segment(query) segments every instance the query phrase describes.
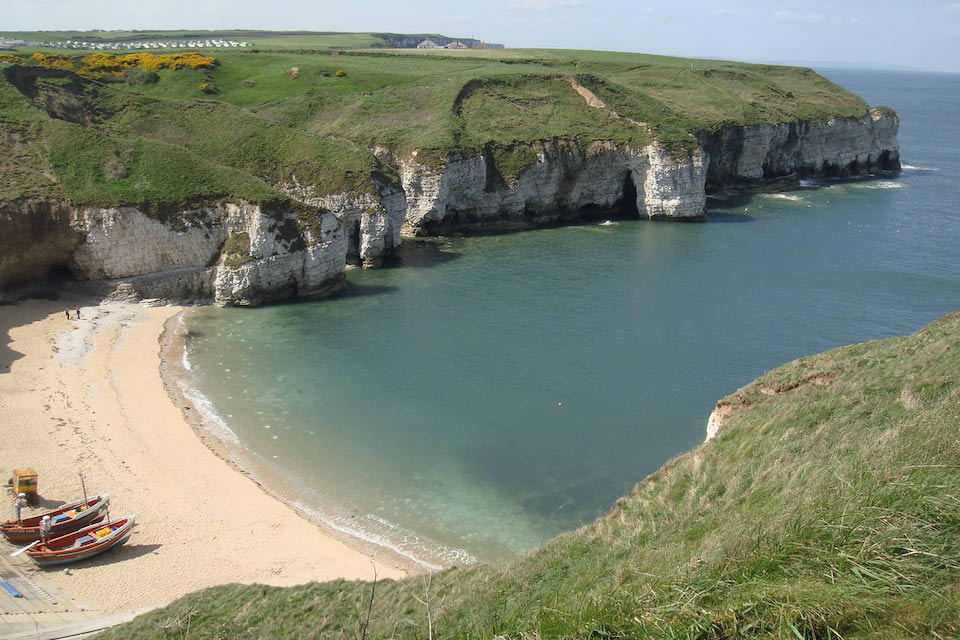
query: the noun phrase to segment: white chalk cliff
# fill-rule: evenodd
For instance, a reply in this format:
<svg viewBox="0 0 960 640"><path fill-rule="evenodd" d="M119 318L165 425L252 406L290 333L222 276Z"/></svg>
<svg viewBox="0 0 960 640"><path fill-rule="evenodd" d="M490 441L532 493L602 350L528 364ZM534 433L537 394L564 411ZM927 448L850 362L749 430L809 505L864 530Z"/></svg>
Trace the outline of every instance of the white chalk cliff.
<svg viewBox="0 0 960 640"><path fill-rule="evenodd" d="M535 161L511 180L503 179L494 164L483 155L468 157L452 156L440 171L417 162L415 156L400 162L401 181L407 204L405 231L413 235L428 235L453 230L477 230L501 227L527 227L539 224L552 224L594 214L605 215L619 206L639 211L646 218L702 218L704 214L706 170L700 150L676 154L655 145L634 149L596 141L584 147L569 141L549 141L537 146Z"/></svg>
<svg viewBox="0 0 960 640"><path fill-rule="evenodd" d="M839 118L817 123L797 122L766 126L727 127L700 135L696 147L680 152L654 144L638 149L607 142L543 141L523 148L533 160L514 176L503 175L490 154L451 155L440 169L418 162L416 155L396 160L383 148L374 152L398 168L399 184L377 179L369 194L316 195L320 189L295 183L278 186L304 210L266 211L254 204L234 203L152 215L133 207L80 209L56 200L22 202L0 210L5 235L0 240L0 289L44 275L51 267L67 268L76 279L102 281L133 296L209 300L225 305L254 305L283 298L327 295L342 286L346 265L378 266L401 241L401 233L427 235L498 228L523 228L612 216L683 220L704 219L707 188L752 184L784 177L850 176L899 167L896 116L873 108L863 118ZM239 255L223 253L228 239L244 232L250 243Z"/></svg>

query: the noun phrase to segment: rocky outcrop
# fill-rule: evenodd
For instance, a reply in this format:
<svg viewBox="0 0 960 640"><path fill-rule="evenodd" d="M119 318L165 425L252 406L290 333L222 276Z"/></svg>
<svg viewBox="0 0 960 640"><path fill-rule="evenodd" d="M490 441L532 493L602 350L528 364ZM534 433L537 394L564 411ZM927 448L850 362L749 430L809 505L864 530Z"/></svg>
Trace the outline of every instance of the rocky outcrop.
<svg viewBox="0 0 960 640"><path fill-rule="evenodd" d="M242 215L227 222L227 227L235 234L246 232L249 237L249 250L236 261L231 261L229 256L224 255L213 269L212 277L214 302L221 305L230 304L251 306L274 300L298 297L319 297L338 290L343 284L347 245L343 228L336 216L329 212L318 213L310 225L300 224L296 213L282 212L267 216L257 212L250 212L255 215Z"/></svg>
<svg viewBox="0 0 960 640"><path fill-rule="evenodd" d="M367 194L342 194L318 196L314 187L301 185L296 182L279 186L282 191L295 200L319 209L333 212L346 232L347 249L346 254L347 263L367 267L378 267L390 252L401 245L401 232L407 207L404 191L394 184L384 179L374 178L374 185L377 189L377 195Z"/></svg>
<svg viewBox="0 0 960 640"><path fill-rule="evenodd" d="M732 405L728 402L720 400L708 418L706 429L706 435L705 442L714 439L723 427L728 419L732 416L735 411Z"/></svg>

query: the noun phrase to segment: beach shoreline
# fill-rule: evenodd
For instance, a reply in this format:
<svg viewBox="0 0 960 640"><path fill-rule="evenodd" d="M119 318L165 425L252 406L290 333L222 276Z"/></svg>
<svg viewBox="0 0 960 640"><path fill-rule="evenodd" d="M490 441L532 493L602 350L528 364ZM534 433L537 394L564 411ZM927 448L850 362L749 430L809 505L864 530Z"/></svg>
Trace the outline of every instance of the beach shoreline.
<svg viewBox="0 0 960 640"><path fill-rule="evenodd" d="M215 455L223 460L237 472L247 477L265 493L290 507L302 518L319 528L325 535L336 539L386 565L396 567L411 575L446 568L425 559L408 555L385 542L381 544L369 539L359 527L336 528L335 512L320 505L307 504L304 498L290 482L257 458L256 454L239 442L228 424L219 415L213 416L214 408L202 409L197 404L209 404L209 400L201 396L187 370L186 352L188 347L187 331L183 318L192 309L186 308L169 318L160 337L160 373L168 394L176 405L182 408L183 417L193 428L197 436Z"/></svg>
<svg viewBox="0 0 960 640"><path fill-rule="evenodd" d="M87 493L111 492L111 515L138 514L138 526L129 544L92 561L72 566L69 572L43 572L45 576L90 608L110 614L166 603L192 591L233 582L283 586L336 579L402 578L409 570L378 549L359 548L347 538L322 530L236 462L222 442L184 417L196 411L174 388L169 355L176 346L173 327L184 308L100 301L67 291L52 299L30 299L0 308L0 454L12 466L37 468L42 509L77 498L81 491L79 473L83 472ZM21 567L26 573L39 571L22 555ZM81 320L65 318L67 310L81 309Z"/></svg>

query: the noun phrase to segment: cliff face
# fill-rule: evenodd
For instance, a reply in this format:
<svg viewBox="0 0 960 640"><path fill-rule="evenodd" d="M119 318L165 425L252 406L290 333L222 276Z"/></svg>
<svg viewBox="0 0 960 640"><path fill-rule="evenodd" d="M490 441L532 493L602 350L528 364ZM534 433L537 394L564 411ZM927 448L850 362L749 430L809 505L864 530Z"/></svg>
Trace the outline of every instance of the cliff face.
<svg viewBox="0 0 960 640"><path fill-rule="evenodd" d="M430 235L455 230L479 230L499 228L522 228L615 214L661 218L702 218L705 201L703 155L696 151L678 156L652 145L641 149L620 148L608 143L594 143L583 149L575 143L551 140L536 151L536 161L522 170L515 179L504 178L493 161L485 155L470 157L451 157L442 171L437 171L417 162L415 157L400 163L401 180L407 201L405 230L412 235Z"/></svg>
<svg viewBox="0 0 960 640"><path fill-rule="evenodd" d="M377 195L364 194L359 196L352 196L344 194L317 196L312 186L303 186L297 183L281 185L281 190L295 200L320 209L334 212L346 236L346 260L348 264L376 267L381 265L384 257L401 244L400 234L407 208L405 194L398 186L383 180L377 180L375 185L377 189Z"/></svg>
<svg viewBox="0 0 960 640"><path fill-rule="evenodd" d="M900 169L898 135L899 119L878 109L870 109L868 115L861 118L838 118L820 123L801 122L749 127L724 127L714 133L701 135L700 143L709 159L707 166L707 183L718 187L741 184L749 185L760 180L778 178L794 174L800 177L848 177L883 170Z"/></svg>
<svg viewBox="0 0 960 640"><path fill-rule="evenodd" d="M652 144L641 149L619 148L607 143L593 143L584 150L571 143L551 141L537 150L537 159L512 180L502 179L495 164L485 155L451 158L441 172L418 163L414 157L400 163L401 180L407 199L406 232L415 235L428 235L458 230L529 227L600 216L640 217L653 219L704 220L705 188L752 184L783 177L847 177L882 170L899 170L898 119L873 108L867 116L816 123L798 122L766 126L728 127L701 136L698 150L677 153Z"/></svg>
<svg viewBox="0 0 960 640"><path fill-rule="evenodd" d="M512 151L529 160L513 176L488 153L475 156L452 155L439 170L417 161L417 156L396 160L384 149L375 149L378 157L399 167L400 185L374 177L375 195L316 195L314 188L296 183L279 185L286 194L310 207L313 212L265 211L251 204L228 204L153 216L134 208L76 208L58 200L31 200L0 209L5 232L0 240L0 288L42 277L52 269L68 269L76 279L109 281L131 295L175 299L203 299L226 305L254 305L283 298L327 295L343 286L345 265L377 266L401 241L401 230L411 235L535 227L603 217L632 217L675 220L703 220L707 186L751 185L783 177L849 176L899 168L896 116L872 108L867 116L816 123L796 122L768 126L728 127L700 135L698 148L679 152L652 145L638 149L598 141L586 145L557 139L533 145L516 144Z"/></svg>
<svg viewBox="0 0 960 640"><path fill-rule="evenodd" d="M329 197L324 200L328 207L306 214L290 211L268 211L251 204L228 204L150 216L135 207L101 208L75 208L58 201L26 202L3 211L4 233L0 258L0 286L23 283L54 270L66 269L78 280L102 281L106 287L132 297L210 300L222 305L256 305L283 298L324 296L342 287L345 267L352 251L358 260L378 261L386 250L399 243L399 222L391 223L384 207L369 196L358 199ZM227 251L233 237L245 238L240 251ZM396 193L384 199L396 211Z"/></svg>

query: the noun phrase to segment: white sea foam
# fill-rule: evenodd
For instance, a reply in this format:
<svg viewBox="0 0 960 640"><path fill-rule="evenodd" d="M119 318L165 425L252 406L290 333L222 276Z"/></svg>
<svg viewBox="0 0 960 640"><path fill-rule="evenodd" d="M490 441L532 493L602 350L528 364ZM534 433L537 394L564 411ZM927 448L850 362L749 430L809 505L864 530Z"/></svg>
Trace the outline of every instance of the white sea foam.
<svg viewBox="0 0 960 640"><path fill-rule="evenodd" d="M612 226L620 223L610 220L605 220L604 222L600 223L600 226Z"/></svg>
<svg viewBox="0 0 960 640"><path fill-rule="evenodd" d="M294 501L293 506L313 519L321 521L334 530L373 545L385 548L431 571L438 571L450 565L474 564L477 559L466 550L438 545L430 542L388 521L371 514L362 516L334 515L322 512L300 501ZM432 562L426 558L441 560L442 564Z"/></svg>
<svg viewBox="0 0 960 640"><path fill-rule="evenodd" d="M773 193L769 194L761 194L767 197L773 199L777 199L791 201L804 201L803 197L796 195L781 193Z"/></svg>
<svg viewBox="0 0 960 640"><path fill-rule="evenodd" d="M184 319L184 312L177 315L177 323L174 331L176 334L185 338L189 334ZM192 371L192 366L189 359L188 350L188 346L185 339L181 353L181 364L184 370L188 371Z"/></svg>
<svg viewBox="0 0 960 640"><path fill-rule="evenodd" d="M816 180L808 179L801 179L799 182L800 186L804 188L815 188L819 187L823 185L823 183Z"/></svg>
<svg viewBox="0 0 960 640"><path fill-rule="evenodd" d="M937 171L940 169L928 167L920 167L912 165L906 164L902 164L901 169L905 171Z"/></svg>
<svg viewBox="0 0 960 640"><path fill-rule="evenodd" d="M227 424L218 413L209 399L202 393L188 384L186 380L181 379L177 381L182 395L192 403L203 419L203 427L221 440L235 444L239 444L239 440L236 434Z"/></svg>
<svg viewBox="0 0 960 640"><path fill-rule="evenodd" d="M875 181L855 184L851 186L864 189L898 189L903 188L902 184L894 181L886 180L879 181Z"/></svg>
<svg viewBox="0 0 960 640"><path fill-rule="evenodd" d="M183 397L191 402L202 419L202 427L220 440L234 444L239 444L239 439L236 434L219 414L210 399L189 383L187 377L177 376L177 384ZM181 355L181 363L185 371L189 372L193 371L189 356L189 342L185 339ZM176 331L186 338L189 333L184 318L184 314L179 314L177 324Z"/></svg>

